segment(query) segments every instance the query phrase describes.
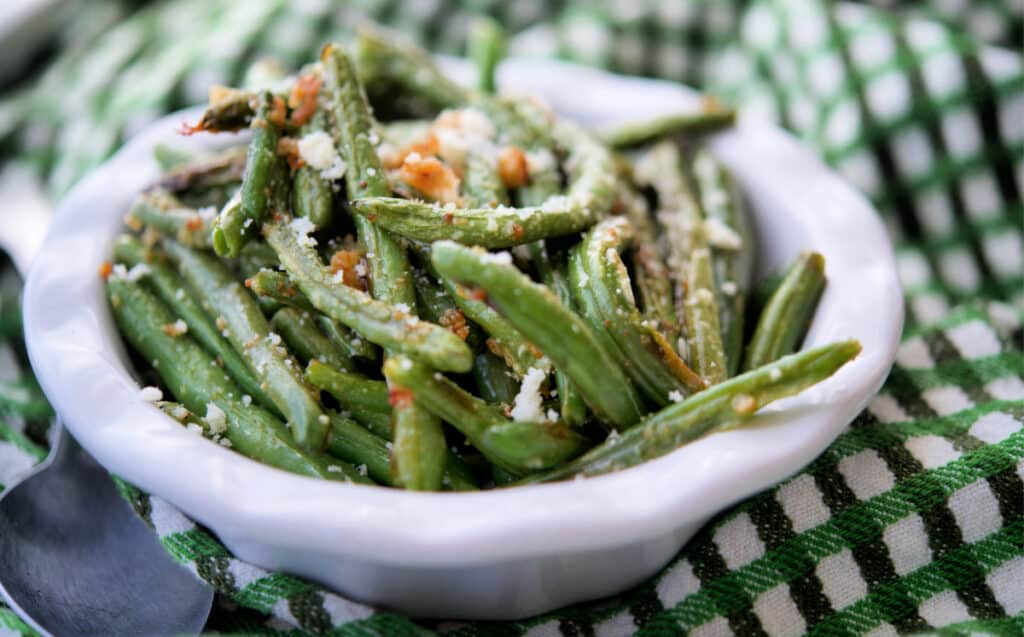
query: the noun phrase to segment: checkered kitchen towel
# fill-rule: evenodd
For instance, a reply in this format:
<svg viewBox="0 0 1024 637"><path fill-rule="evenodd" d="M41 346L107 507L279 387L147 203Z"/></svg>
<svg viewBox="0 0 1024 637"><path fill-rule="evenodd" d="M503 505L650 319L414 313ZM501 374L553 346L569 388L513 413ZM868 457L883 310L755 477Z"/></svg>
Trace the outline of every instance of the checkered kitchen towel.
<svg viewBox="0 0 1024 637"><path fill-rule="evenodd" d="M0 100L0 151L44 180L55 198L134 131L164 112L202 100L210 82L239 82L250 62L267 53L293 66L366 15L409 33L439 52L459 53L472 15L488 12L514 32L513 51L562 56L629 73L669 78L701 86L792 130L876 203L896 243L909 317L896 365L874 402L822 456L786 482L742 503L707 525L663 572L619 598L568 608L523 622L422 624L366 607L292 576L265 571L235 559L214 537L164 502L120 483L123 493L153 526L167 550L220 592L208 631L274 635L555 635L698 635L1024 634L1024 246L1021 189L1024 164L1024 64L1021 57L1022 4L1016 0L924 0L919 2L833 3L822 0L732 0L563 2L480 0L250 1L230 4L198 0L158 2L128 15L125 2L79 2L112 26L103 33L68 29L62 53ZM47 409L25 366L9 292L0 305L1 360L8 360L0 389L0 486L11 483L42 456ZM0 606L0 635L31 632Z"/></svg>

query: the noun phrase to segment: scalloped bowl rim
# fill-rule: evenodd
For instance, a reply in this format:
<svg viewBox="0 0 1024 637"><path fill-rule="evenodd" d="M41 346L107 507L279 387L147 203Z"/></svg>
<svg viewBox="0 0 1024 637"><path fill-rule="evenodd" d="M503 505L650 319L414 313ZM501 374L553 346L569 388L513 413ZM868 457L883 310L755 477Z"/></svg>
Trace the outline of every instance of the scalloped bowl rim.
<svg viewBox="0 0 1024 637"><path fill-rule="evenodd" d="M893 360L902 325L902 301L891 244L877 215L868 202L787 134L766 123L746 120L712 140L714 152L736 171L746 193L762 205L788 210L798 224L773 230L771 250L793 254L806 244L826 254L830 284L806 342L809 346L852 336L860 339L865 351L831 378L800 395L767 407L748 428L711 435L661 458L618 473L585 480L478 493L414 493L376 487L333 483L290 474L248 459L189 432L141 398L108 310L96 268L107 258L125 208L120 205L157 173L149 154L154 143L171 139L170 131L195 109L168 116L143 130L107 162L84 178L60 204L52 227L28 277L25 295L26 338L40 383L73 434L106 468L169 502L220 535L281 549L319 550L381 564L450 568L619 546L661 536L707 518L732 503L780 481L814 459L858 413L881 384ZM563 62L514 59L502 66L502 85L538 93L558 111L601 125L693 104L693 93L664 81L622 77ZM630 92L647 106L624 113L594 97L594 87ZM213 142L201 135L177 143L205 145ZM445 66L465 75L466 69L448 60ZM762 167L750 166L752 156L762 158Z"/></svg>

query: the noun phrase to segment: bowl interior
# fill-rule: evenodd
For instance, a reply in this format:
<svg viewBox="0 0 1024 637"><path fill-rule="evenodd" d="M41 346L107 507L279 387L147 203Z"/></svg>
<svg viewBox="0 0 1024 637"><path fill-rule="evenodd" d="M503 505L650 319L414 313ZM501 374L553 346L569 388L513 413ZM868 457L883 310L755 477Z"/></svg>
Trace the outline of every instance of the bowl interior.
<svg viewBox="0 0 1024 637"><path fill-rule="evenodd" d="M26 333L30 354L41 384L77 439L108 469L171 502L218 534L265 543L283 549L313 548L382 563L454 566L594 549L662 535L702 519L798 470L834 439L880 385L894 357L902 322L902 303L890 243L871 206L789 136L771 126L745 122L712 140L713 151L734 171L752 207L760 252L758 262L762 274L784 265L804 248L825 253L830 282L804 347L852 337L861 340L865 353L830 379L796 397L771 405L743 430L715 434L640 467L595 479L483 493L429 494L320 482L261 465L190 433L140 398L123 346L110 317L97 269L107 259L132 197L159 173L151 152L157 142L197 148L231 141L202 134L182 139L173 132L183 120L195 120L195 108L155 122L78 185L60 206L52 229L32 269L25 293ZM694 94L671 83L617 76L567 63L517 59L502 66L501 86L542 96L561 114L598 128L693 105ZM467 74L466 64L443 60L455 76Z"/></svg>

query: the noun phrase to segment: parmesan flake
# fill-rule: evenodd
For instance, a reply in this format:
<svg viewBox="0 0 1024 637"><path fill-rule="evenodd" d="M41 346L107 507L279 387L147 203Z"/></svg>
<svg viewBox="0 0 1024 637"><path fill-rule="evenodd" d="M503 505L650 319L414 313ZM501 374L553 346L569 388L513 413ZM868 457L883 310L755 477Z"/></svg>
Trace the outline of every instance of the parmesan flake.
<svg viewBox="0 0 1024 637"><path fill-rule="evenodd" d="M162 392L158 387L148 386L142 388L139 392L140 398L144 401L154 403L162 400L163 396Z"/></svg>

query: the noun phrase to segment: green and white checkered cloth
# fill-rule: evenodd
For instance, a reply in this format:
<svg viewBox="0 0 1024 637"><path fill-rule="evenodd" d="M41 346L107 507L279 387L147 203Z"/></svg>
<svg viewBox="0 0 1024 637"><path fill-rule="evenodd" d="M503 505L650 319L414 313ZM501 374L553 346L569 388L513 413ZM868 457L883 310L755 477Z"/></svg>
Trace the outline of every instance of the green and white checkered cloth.
<svg viewBox="0 0 1024 637"><path fill-rule="evenodd" d="M122 491L152 526L169 552L219 591L208 631L265 635L416 635L438 633L462 636L772 635L1024 634L1024 204L1024 63L1020 54L1024 5L1017 0L834 3L820 0L606 0L601 2L456 0L249 0L243 4L187 0L154 3L129 15L121 2L95 0L84 10L125 17L103 34L69 36L64 49L36 78L0 99L0 148L8 162L29 166L57 197L136 129L163 113L200 100L211 82L237 82L251 61L268 54L294 66L366 16L408 32L438 52L460 53L470 18L482 12L498 18L513 34L512 51L552 54L626 72L697 84L792 130L875 202L896 242L909 319L896 365L878 396L824 454L789 480L742 503L707 525L659 575L615 599L567 608L524 622L423 624L364 606L291 575L268 572L234 558L213 536L166 503L121 483ZM47 411L32 383L8 301L0 305L0 331L8 343L0 352L8 370L0 378L0 489L41 459ZM32 632L0 605L0 635Z"/></svg>

